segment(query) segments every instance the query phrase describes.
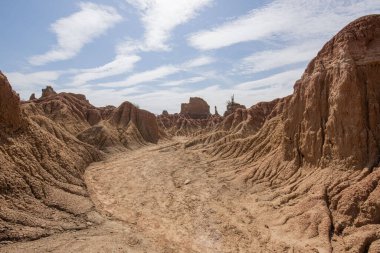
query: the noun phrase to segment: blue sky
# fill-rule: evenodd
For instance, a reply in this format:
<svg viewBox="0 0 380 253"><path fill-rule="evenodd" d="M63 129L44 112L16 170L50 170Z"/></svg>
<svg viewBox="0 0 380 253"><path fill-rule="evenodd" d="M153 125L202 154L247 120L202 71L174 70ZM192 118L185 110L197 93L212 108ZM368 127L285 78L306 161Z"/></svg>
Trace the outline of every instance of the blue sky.
<svg viewBox="0 0 380 253"><path fill-rule="evenodd" d="M291 94L294 82L301 76L307 64L316 54L323 44L348 23L361 16L380 12L380 0L266 0L262 1L242 0L97 0L88 1L3 0L0 4L0 28L2 32L0 67L22 99L27 99L32 92L39 96L42 88L50 84L59 92L63 91L85 94L93 105L102 106L110 104L117 105L127 100L155 113L159 113L165 109L172 113L180 111L180 103L187 101L190 96L202 96L212 106L217 105L220 113L225 110L225 102L234 93L237 102L250 106L260 101L266 101Z"/></svg>

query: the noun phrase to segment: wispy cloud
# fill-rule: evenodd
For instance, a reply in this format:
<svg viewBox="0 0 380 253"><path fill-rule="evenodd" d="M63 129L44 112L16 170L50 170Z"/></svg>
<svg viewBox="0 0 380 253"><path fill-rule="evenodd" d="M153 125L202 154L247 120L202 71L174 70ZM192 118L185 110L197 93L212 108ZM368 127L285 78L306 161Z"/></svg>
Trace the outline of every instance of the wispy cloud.
<svg viewBox="0 0 380 253"><path fill-rule="evenodd" d="M90 81L96 80L121 74L131 71L136 63L142 59L136 55L129 56L123 55L117 55L114 60L102 66L94 68L84 69L78 70L79 73L74 76L72 80L72 85L81 85L85 84Z"/></svg>
<svg viewBox="0 0 380 253"><path fill-rule="evenodd" d="M122 74L132 70L135 64L142 59L136 54L140 51L160 51L169 49L167 43L174 28L181 24L185 23L196 16L199 11L214 0L201 0L189 1L181 0L177 1L157 0L125 0L130 4L134 6L139 11L145 31L143 41L132 41L128 40L118 44L116 47L116 55L114 60L101 66L93 68L76 71L80 72L72 78L72 85L84 85L91 81ZM135 74L129 77L125 81L103 83L101 86L106 87L117 87L130 86L159 79L178 72L178 68L169 65ZM203 56L186 63L185 68L194 68L209 64L215 60L211 57Z"/></svg>
<svg viewBox="0 0 380 253"><path fill-rule="evenodd" d="M242 59L242 62L239 67L242 73L247 74L253 74L259 72L266 71L285 66L298 63L310 61L317 53L318 49L322 47L324 42L320 41L305 41L299 44L279 49L275 49L262 51L257 52Z"/></svg>
<svg viewBox="0 0 380 253"><path fill-rule="evenodd" d="M169 50L170 46L167 44L172 32L177 26L185 23L194 18L201 9L209 5L214 0L178 0L174 1L168 0L125 0L139 10L145 31L143 42L131 43L129 40L123 48L128 50L135 49L139 49L145 51L156 51Z"/></svg>
<svg viewBox="0 0 380 253"><path fill-rule="evenodd" d="M184 71L190 71L195 68L209 64L215 61L212 57L202 56L201 57L195 58L178 65L179 66L170 65L166 65L160 66L154 69L141 72L133 74L124 80L120 81L101 83L97 85L104 87L125 87L130 86L157 81L174 74Z"/></svg>
<svg viewBox="0 0 380 253"><path fill-rule="evenodd" d="M315 1L303 0L275 0L266 6L253 10L246 15L227 22L217 27L192 34L189 38L190 45L201 50L208 50L221 48L248 41L267 40L277 40L287 41L295 39L316 38L321 38L325 39L333 34L349 22L360 16L380 9L380 2L372 0L352 0L348 1L332 0L319 0Z"/></svg>
<svg viewBox="0 0 380 253"><path fill-rule="evenodd" d="M109 88L102 89L98 89L94 90L92 86L82 86L78 87L72 87L64 89L58 89L57 92L71 92L81 94L85 94L87 98L90 102L96 106L102 106L111 105L118 106L123 102L128 100L128 96L132 96L142 92L141 88L136 86L122 89L107 89Z"/></svg>
<svg viewBox="0 0 380 253"><path fill-rule="evenodd" d="M242 83L235 86L236 89L241 90L252 90L265 89L272 88L276 86L281 86L293 84L298 78L300 78L304 70L303 68L298 68L300 69L291 70L279 73L266 78L261 79Z"/></svg>
<svg viewBox="0 0 380 253"><path fill-rule="evenodd" d="M114 8L107 6L87 2L85 3L80 3L79 6L81 10L67 17L58 20L50 26L52 32L56 34L57 40L57 44L49 51L41 55L37 55L30 58L29 61L32 65L42 65L51 62L70 59L77 55L84 46L103 34L117 23L123 19Z"/></svg>
<svg viewBox="0 0 380 253"><path fill-rule="evenodd" d="M124 87L136 85L138 84L152 82L168 76L179 72L181 68L175 67L172 65L165 65L167 66L162 66L154 69L152 70L145 71L131 75L126 79L124 81L112 82L103 83L99 84L99 86L106 87Z"/></svg>
<svg viewBox="0 0 380 253"><path fill-rule="evenodd" d="M35 90L41 89L47 85L51 85L55 81L61 76L62 72L58 71L42 71L40 72L25 73L19 72L9 72L5 73L13 88L20 94L22 98L27 99L33 93L37 91Z"/></svg>
<svg viewBox="0 0 380 253"><path fill-rule="evenodd" d="M207 56L200 56L202 57L195 58L184 63L183 66L185 68L193 68L200 67L206 65L208 65L216 61L215 60L215 59L211 57Z"/></svg>
<svg viewBox="0 0 380 253"><path fill-rule="evenodd" d="M206 78L201 76L202 77L195 77L179 80L172 81L166 82L159 86L166 87L173 87L180 86L185 84L196 83L206 80Z"/></svg>
<svg viewBox="0 0 380 253"><path fill-rule="evenodd" d="M285 85L278 85L267 83L270 88L257 90L251 90L237 89L233 87L223 87L219 85L212 84L201 89L179 89L176 87L171 88L173 89L160 90L132 95L126 96L127 100L140 105L140 108L146 109L150 111L159 114L164 110L168 110L171 113L179 112L181 103L188 101L189 97L193 97L196 96L201 97L207 101L211 108L217 106L219 113L223 113L226 108L226 101L234 94L237 101L249 107L254 104L261 101L269 101L279 97L289 95L292 86L297 78L296 77L293 81Z"/></svg>

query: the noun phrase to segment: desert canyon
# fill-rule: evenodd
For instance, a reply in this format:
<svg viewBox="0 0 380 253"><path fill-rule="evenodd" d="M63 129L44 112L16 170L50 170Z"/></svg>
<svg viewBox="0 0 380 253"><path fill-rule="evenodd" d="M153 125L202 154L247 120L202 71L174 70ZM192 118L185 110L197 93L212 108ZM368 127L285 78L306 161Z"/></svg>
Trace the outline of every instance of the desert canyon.
<svg viewBox="0 0 380 253"><path fill-rule="evenodd" d="M179 113L171 114L165 111L159 116L136 107L133 103L125 102L118 107L94 107L83 94L57 93L49 86L43 90L40 98L33 93L29 101L21 101L4 74L0 74L0 252L181 252L185 253L198 252L323 252L380 252L380 15L370 15L358 19L349 24L324 45L294 86L293 94L268 102L261 102L248 108L231 100L225 113L219 107L220 115L201 98L195 97L183 103Z"/></svg>

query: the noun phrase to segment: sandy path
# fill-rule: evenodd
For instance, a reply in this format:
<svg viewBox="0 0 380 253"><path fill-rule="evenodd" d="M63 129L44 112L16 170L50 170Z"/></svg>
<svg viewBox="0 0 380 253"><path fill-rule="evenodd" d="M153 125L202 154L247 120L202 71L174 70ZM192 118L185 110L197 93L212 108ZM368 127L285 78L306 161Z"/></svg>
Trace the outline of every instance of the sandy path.
<svg viewBox="0 0 380 253"><path fill-rule="evenodd" d="M97 210L106 218L102 225L83 231L71 232L42 239L37 241L11 245L3 248L4 252L14 252L18 250L33 252L184 252L266 252L261 242L265 241L265 232L258 233L254 214L250 213L246 203L239 190L234 190L229 183L217 177L218 167L202 153L198 151L183 149L183 139L176 139L175 141L165 142L158 145L151 145L138 150L112 155L105 161L93 164L86 170L85 177L88 188Z"/></svg>
<svg viewBox="0 0 380 253"><path fill-rule="evenodd" d="M215 168L212 162L208 160L206 156L197 151L185 150L181 142L183 138L176 141L162 144L158 146L150 146L136 151L118 155L102 163L92 165L86 172L86 181L93 200L97 208L103 213L127 224L135 231L143 235L158 252L241 252L259 245L257 241L253 240L250 231L239 230L241 224L253 222L253 216L247 212L243 205L236 206L236 194L232 193L227 182L221 182L215 176Z"/></svg>

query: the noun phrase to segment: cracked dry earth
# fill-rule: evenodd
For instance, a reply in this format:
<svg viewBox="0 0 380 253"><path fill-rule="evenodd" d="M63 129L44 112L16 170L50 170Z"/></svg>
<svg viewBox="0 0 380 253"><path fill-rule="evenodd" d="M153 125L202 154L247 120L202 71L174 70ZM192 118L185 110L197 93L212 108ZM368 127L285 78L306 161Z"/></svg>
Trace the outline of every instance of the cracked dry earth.
<svg viewBox="0 0 380 253"><path fill-rule="evenodd" d="M218 161L214 161L201 151L184 149L185 138L178 138L173 141L163 142L158 145L150 145L138 150L110 155L105 161L94 163L86 169L85 178L91 197L100 215L96 218L102 223L90 229L56 235L36 241L21 243L3 248L5 252L163 252L285 252L290 249L277 246L268 248L269 234L268 227L255 218L255 214L247 210L254 210L255 201L248 198L243 189L234 188L227 180L217 176L218 172L223 169Z"/></svg>

